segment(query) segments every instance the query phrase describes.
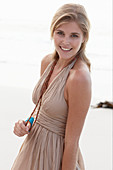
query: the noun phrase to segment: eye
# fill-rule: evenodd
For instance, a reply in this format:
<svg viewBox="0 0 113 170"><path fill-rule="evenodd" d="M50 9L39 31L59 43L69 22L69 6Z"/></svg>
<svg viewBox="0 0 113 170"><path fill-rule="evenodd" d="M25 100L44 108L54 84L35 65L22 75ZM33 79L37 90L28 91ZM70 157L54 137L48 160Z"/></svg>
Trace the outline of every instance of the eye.
<svg viewBox="0 0 113 170"><path fill-rule="evenodd" d="M72 34L71 37L76 38L78 38L78 35L76 34Z"/></svg>
<svg viewBox="0 0 113 170"><path fill-rule="evenodd" d="M64 35L63 31L57 31L56 33L59 35Z"/></svg>

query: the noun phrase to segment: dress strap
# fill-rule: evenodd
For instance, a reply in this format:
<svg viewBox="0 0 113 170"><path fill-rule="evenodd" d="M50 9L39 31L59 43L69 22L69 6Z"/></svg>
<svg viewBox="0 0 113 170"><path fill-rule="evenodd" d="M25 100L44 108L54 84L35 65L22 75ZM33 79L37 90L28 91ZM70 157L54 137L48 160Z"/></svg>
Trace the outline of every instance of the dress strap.
<svg viewBox="0 0 113 170"><path fill-rule="evenodd" d="M77 56L69 65L70 70L74 65L78 58Z"/></svg>

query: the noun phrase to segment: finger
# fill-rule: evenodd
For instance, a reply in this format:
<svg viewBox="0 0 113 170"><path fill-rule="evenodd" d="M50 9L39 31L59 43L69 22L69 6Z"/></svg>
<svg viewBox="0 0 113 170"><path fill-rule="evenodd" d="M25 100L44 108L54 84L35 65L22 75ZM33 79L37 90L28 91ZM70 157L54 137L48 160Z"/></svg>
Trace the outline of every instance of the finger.
<svg viewBox="0 0 113 170"><path fill-rule="evenodd" d="M19 121L15 123L14 129L14 133L19 136L21 135L22 136L28 133L25 129L24 125L25 126L24 124L23 126L23 121L20 121L19 119Z"/></svg>
<svg viewBox="0 0 113 170"><path fill-rule="evenodd" d="M31 123L29 121L26 127L27 131L28 129L28 132L31 127Z"/></svg>
<svg viewBox="0 0 113 170"><path fill-rule="evenodd" d="M18 126L22 132L23 131L25 133L29 131L29 126L28 126L29 124L27 126L25 126L25 121L19 121L19 126ZM29 122L28 122L29 123Z"/></svg>
<svg viewBox="0 0 113 170"><path fill-rule="evenodd" d="M29 132L24 131L19 127L15 126L14 129L14 131L13 131L15 135L19 136L23 136Z"/></svg>
<svg viewBox="0 0 113 170"><path fill-rule="evenodd" d="M31 123L28 121L26 125L26 121L24 121L25 126L27 131L29 131L29 130L31 127Z"/></svg>
<svg viewBox="0 0 113 170"><path fill-rule="evenodd" d="M20 137L24 136L25 135L21 133L18 129L14 129L14 131L13 131L15 135L19 136Z"/></svg>
<svg viewBox="0 0 113 170"><path fill-rule="evenodd" d="M20 124L20 130L24 133L28 133L31 127L31 123L29 121L26 126L25 123L27 122L24 121L19 122Z"/></svg>

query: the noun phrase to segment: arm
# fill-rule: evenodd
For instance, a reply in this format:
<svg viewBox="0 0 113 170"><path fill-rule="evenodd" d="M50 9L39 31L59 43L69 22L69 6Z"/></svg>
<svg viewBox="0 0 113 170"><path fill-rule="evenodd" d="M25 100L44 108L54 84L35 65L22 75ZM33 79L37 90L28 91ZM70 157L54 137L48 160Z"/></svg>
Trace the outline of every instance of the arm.
<svg viewBox="0 0 113 170"><path fill-rule="evenodd" d="M31 126L32 125L28 122L27 126L25 126L25 121L23 120L18 120L20 121L16 122L14 127L14 131L13 131L15 135L20 136L18 137L24 136L24 135L29 133L29 130ZM41 73L40 74L42 75L48 65L51 61L52 57L52 55L48 55L46 56L42 59L41 66ZM34 102L35 105L37 101L37 94L36 96L37 89L37 85L36 85L33 91L32 98L33 102ZM32 116L35 117L35 115Z"/></svg>
<svg viewBox="0 0 113 170"><path fill-rule="evenodd" d="M77 159L78 152L79 150L78 145L79 147L79 140L80 136L84 123L86 115L87 114L90 103L91 97L91 81L89 73L86 71L79 70L74 72L69 76L69 78L67 82L67 100L69 109L68 111L68 115L66 127L65 138L65 145L63 158L62 163L62 170L75 170L76 163Z"/></svg>

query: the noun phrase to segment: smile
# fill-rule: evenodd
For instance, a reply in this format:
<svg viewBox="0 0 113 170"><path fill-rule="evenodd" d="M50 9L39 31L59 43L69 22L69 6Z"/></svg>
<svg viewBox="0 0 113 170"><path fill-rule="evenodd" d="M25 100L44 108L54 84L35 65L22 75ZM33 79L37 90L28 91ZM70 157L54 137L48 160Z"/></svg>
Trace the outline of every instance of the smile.
<svg viewBox="0 0 113 170"><path fill-rule="evenodd" d="M60 48L64 51L69 51L73 48L67 49L69 48L64 48L60 46Z"/></svg>

